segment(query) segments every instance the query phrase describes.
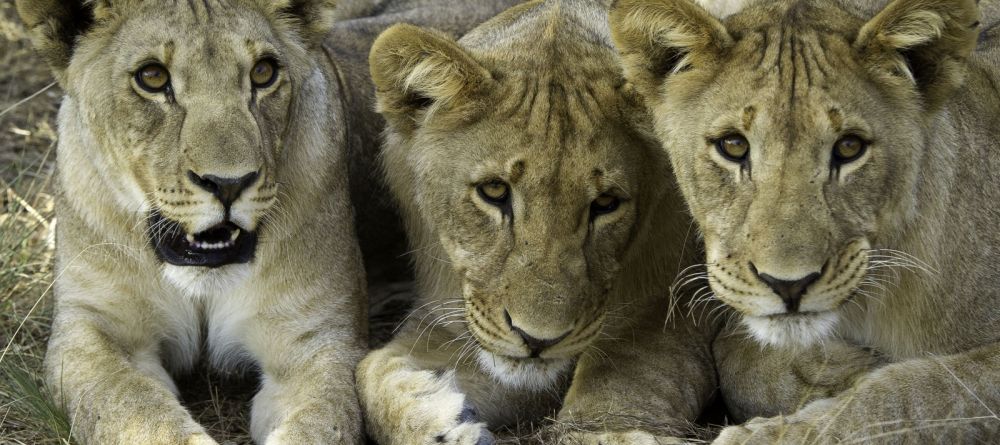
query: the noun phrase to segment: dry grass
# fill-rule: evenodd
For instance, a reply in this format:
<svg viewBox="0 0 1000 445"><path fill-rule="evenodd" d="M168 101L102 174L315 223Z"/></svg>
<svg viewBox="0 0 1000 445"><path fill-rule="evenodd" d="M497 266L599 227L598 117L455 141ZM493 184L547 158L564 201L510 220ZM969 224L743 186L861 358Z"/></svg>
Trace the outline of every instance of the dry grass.
<svg viewBox="0 0 1000 445"><path fill-rule="evenodd" d="M5 67L0 73L0 340L4 345L0 364L0 443L49 444L64 443L69 434L69 423L50 399L40 380L38 372L47 339L51 299L47 290L51 281L51 263L53 215L50 179L55 138L54 121L60 94L46 68L32 53L23 28L15 21L12 0L0 0L0 66Z"/></svg>

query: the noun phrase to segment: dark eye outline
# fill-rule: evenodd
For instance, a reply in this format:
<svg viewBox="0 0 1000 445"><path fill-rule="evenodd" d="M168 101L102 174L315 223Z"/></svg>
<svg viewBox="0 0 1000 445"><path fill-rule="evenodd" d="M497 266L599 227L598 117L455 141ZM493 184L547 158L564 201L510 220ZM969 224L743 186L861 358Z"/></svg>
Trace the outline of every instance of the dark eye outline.
<svg viewBox="0 0 1000 445"><path fill-rule="evenodd" d="M504 208L509 206L510 202L511 190L510 185L503 181L497 180L490 180L482 183L476 186L478 196L484 201L497 207ZM505 192L500 198L494 198L490 196L484 191L484 187L491 185L501 185L505 188Z"/></svg>
<svg viewBox="0 0 1000 445"><path fill-rule="evenodd" d="M722 157L729 161L742 164L748 160L751 149L750 144L746 137L744 135L737 133L729 133L713 141L717 151ZM727 139L731 139L734 138L738 138L743 140L748 148L742 157L735 157L728 154L724 148L725 143Z"/></svg>
<svg viewBox="0 0 1000 445"><path fill-rule="evenodd" d="M250 71L250 79L252 87L256 89L264 89L273 85L279 77L280 65L274 57L265 57L255 62ZM270 65L273 72L266 82L259 83L254 80L254 71L261 63L266 63Z"/></svg>
<svg viewBox="0 0 1000 445"><path fill-rule="evenodd" d="M590 209L591 220L595 219L597 216L609 214L614 212L620 208L622 201L622 199L617 196L605 193L600 196L591 202ZM613 199L611 203L606 206L602 206L597 203L597 200L603 197L609 197Z"/></svg>
<svg viewBox="0 0 1000 445"><path fill-rule="evenodd" d="M864 138L856 134L848 134L838 139L834 144L832 150L832 163L836 166L842 166L858 160L866 154L871 143ZM840 143L849 139L857 139L860 143L861 147L856 155L848 157L844 157L839 154L838 148Z"/></svg>
<svg viewBox="0 0 1000 445"><path fill-rule="evenodd" d="M134 74L134 82L144 91L155 94L167 92L171 87L171 83L172 77L169 71L162 63L156 62L151 62L142 65ZM146 83L142 75L145 70L154 67L158 68L164 72L167 78L166 82L161 87L155 88Z"/></svg>

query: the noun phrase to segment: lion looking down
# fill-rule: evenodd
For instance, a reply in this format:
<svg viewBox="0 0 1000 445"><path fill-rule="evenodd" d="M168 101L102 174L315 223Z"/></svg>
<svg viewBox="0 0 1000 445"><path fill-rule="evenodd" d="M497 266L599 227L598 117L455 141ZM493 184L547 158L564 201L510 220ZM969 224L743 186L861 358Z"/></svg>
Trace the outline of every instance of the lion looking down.
<svg viewBox="0 0 1000 445"><path fill-rule="evenodd" d="M373 45L370 60L379 109L389 123L383 157L389 186L404 215L417 273L418 307L390 344L369 354L358 367L358 384L369 432L382 445L441 444L483 445L495 441L488 429L531 424L549 416L585 431L554 431L547 443L651 444L682 432L677 428L697 417L715 387L708 348L710 323L696 327L680 315L668 324L668 287L696 250L686 244L689 222L669 177L665 177L666 161L652 137L638 96L625 84L607 33L606 5L592 0L531 1L506 11L456 41L443 33L406 25L390 27Z"/></svg>
<svg viewBox="0 0 1000 445"><path fill-rule="evenodd" d="M628 77L644 96L691 211L704 237L709 283L716 297L740 315L739 331L721 335L714 346L725 401L738 417L786 415L726 429L717 443L830 443L860 441L919 443L993 443L1000 438L1000 386L1000 276L995 265L1000 258L997 203L1000 199L1000 121L1000 46L994 17L983 24L975 0L894 0L873 16L860 16L849 2L822 0L756 1L721 21L688 0L618 0L611 14L612 31ZM983 2L983 8L996 12L996 2Z"/></svg>

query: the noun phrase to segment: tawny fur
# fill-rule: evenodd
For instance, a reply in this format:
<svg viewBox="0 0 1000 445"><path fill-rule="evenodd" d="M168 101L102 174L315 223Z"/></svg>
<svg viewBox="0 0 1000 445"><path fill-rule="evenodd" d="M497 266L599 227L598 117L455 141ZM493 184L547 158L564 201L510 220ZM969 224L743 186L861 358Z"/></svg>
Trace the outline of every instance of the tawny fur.
<svg viewBox="0 0 1000 445"><path fill-rule="evenodd" d="M166 8L158 2L124 1L18 1L18 9L66 93L59 115L56 309L46 362L48 384L68 410L76 441L94 444L215 444L178 401L172 375L189 370L202 357L224 373L249 368L259 370L262 384L251 409L251 431L256 442L261 444L360 443L363 433L352 371L366 348L366 310L364 281L347 192L342 115L335 101L343 93L318 55L319 40L332 23L331 1L298 1L293 7L277 1L181 2ZM260 229L260 242L253 262L213 268L165 265L157 259L147 237L147 217L153 208L178 221L188 234L200 231L223 220L223 208L209 192L192 184L185 172L231 176L259 169L260 177L233 203L230 216L247 230ZM172 94L145 92L134 83L132 72L154 58L170 69ZM251 91L248 70L265 54L280 59L280 77L272 87Z"/></svg>
<svg viewBox="0 0 1000 445"><path fill-rule="evenodd" d="M380 111L389 122L383 164L392 193L403 210L417 274L418 306L392 342L368 355L358 368L358 384L369 432L382 445L493 443L489 429L542 422L545 416L592 426L594 431L553 431L546 443L651 444L666 440L699 414L715 385L707 344L712 323L696 326L680 314L668 323L668 286L695 254L682 204L666 171L666 160L653 139L638 95L624 84L607 31L606 3L577 0L558 0L518 5L455 41L445 33L399 25L383 33L373 46L370 61ZM510 206L505 209L486 202L476 186L497 179L509 184ZM512 325L540 339L565 338L533 358ZM591 218L591 202L604 192L623 199L618 210ZM638 423L652 426L647 431L627 428Z"/></svg>
<svg viewBox="0 0 1000 445"><path fill-rule="evenodd" d="M741 320L714 344L724 398L738 418L763 417L724 431L717 443L993 443L1000 439L1000 350L998 273L1000 180L998 176L1000 45L996 32L997 2L982 2L983 18L974 0L868 2L808 0L756 1L720 22L688 0L618 0L611 12L611 28L628 77L643 94L686 199L704 237L712 290ZM788 306L756 275L760 272L791 281L815 271L821 275L804 293L797 313L788 313ZM836 140L853 133L871 142L861 158L841 165L831 161ZM720 155L713 141L735 132L746 136L750 146L748 162L734 162Z"/></svg>

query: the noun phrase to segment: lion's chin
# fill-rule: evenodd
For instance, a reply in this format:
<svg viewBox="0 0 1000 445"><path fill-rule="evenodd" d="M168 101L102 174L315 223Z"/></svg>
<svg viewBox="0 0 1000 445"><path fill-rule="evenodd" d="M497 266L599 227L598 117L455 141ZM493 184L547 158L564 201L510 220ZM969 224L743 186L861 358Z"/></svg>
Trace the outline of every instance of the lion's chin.
<svg viewBox="0 0 1000 445"><path fill-rule="evenodd" d="M481 368L487 372L499 383L509 388L536 391L543 391L553 387L572 369L573 359L547 359L531 358L519 359L495 354L480 348L476 358Z"/></svg>
<svg viewBox="0 0 1000 445"><path fill-rule="evenodd" d="M837 327L838 315L833 311L825 311L823 312L814 312L774 315L762 317L743 315L742 322L756 340L763 344L778 347L807 347L818 343L831 336Z"/></svg>
<svg viewBox="0 0 1000 445"><path fill-rule="evenodd" d="M243 264L234 264L223 267L213 268L167 265L163 268L163 275L166 281L173 285L185 295L194 298L224 295L234 291L244 284L251 274L250 264Z"/></svg>

